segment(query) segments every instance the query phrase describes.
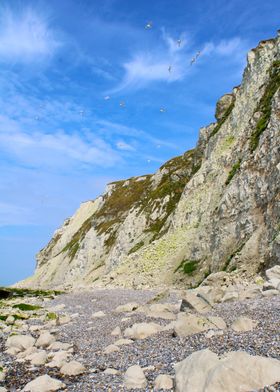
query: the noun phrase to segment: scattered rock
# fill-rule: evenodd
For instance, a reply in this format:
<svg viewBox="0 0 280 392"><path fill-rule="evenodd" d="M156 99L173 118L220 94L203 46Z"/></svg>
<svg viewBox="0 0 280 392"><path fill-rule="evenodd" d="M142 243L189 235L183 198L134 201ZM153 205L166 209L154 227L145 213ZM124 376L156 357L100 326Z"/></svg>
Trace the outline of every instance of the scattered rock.
<svg viewBox="0 0 280 392"><path fill-rule="evenodd" d="M26 357L26 360L30 361L31 364L37 366L44 365L47 361L47 355L45 351L41 351L39 352L33 353Z"/></svg>
<svg viewBox="0 0 280 392"><path fill-rule="evenodd" d="M14 336L10 336L7 340L6 345L8 348L14 348L20 350L18 351L22 351L28 349L28 348L33 346L35 342L35 340L32 336L28 335L12 335Z"/></svg>
<svg viewBox="0 0 280 392"><path fill-rule="evenodd" d="M108 368L102 373L110 375L115 375L119 374L119 371L115 369L111 368Z"/></svg>
<svg viewBox="0 0 280 392"><path fill-rule="evenodd" d="M213 325L205 318L204 317L191 314L187 314L181 313L178 316L177 320L175 321L174 330L175 334L180 337L183 337L204 331L205 331L213 327Z"/></svg>
<svg viewBox="0 0 280 392"><path fill-rule="evenodd" d="M242 316L235 320L231 326L231 329L235 331L236 332L242 332L249 331L253 330L256 325L256 322L249 318Z"/></svg>
<svg viewBox="0 0 280 392"><path fill-rule="evenodd" d="M122 305L118 306L115 310L116 313L133 312L132 311L138 310L137 309L139 306L139 304L134 302L131 303L129 303Z"/></svg>
<svg viewBox="0 0 280 392"><path fill-rule="evenodd" d="M105 354L109 354L115 352L120 351L120 348L116 345L110 344L112 345L107 346L104 350L103 353Z"/></svg>
<svg viewBox="0 0 280 392"><path fill-rule="evenodd" d="M121 335L121 330L119 326L117 326L111 333L112 336L117 336Z"/></svg>
<svg viewBox="0 0 280 392"><path fill-rule="evenodd" d="M162 374L156 377L158 378L155 379L154 386L155 390L168 390L173 388L173 381L171 377L167 375Z"/></svg>
<svg viewBox="0 0 280 392"><path fill-rule="evenodd" d="M194 292L192 291L187 291L182 301L180 309L181 312L185 312L190 310L194 310L199 313L204 313L209 312L212 308L211 304L204 299L204 297L200 296Z"/></svg>
<svg viewBox="0 0 280 392"><path fill-rule="evenodd" d="M106 316L106 314L102 311L97 311L99 312L95 312L92 316L94 318L100 318Z"/></svg>
<svg viewBox="0 0 280 392"><path fill-rule="evenodd" d="M144 388L147 386L147 382L146 378L142 369L139 365L136 365L129 367L125 373L124 378L124 384L127 389Z"/></svg>
<svg viewBox="0 0 280 392"><path fill-rule="evenodd" d="M153 323L135 323L131 328L127 328L124 332L124 336L127 338L136 339L143 339L147 338L147 337L157 333L162 330L162 328L159 324Z"/></svg>
<svg viewBox="0 0 280 392"><path fill-rule="evenodd" d="M65 375L71 376L75 376L84 373L86 369L85 368L80 362L74 360L70 362L65 364L61 367L60 372Z"/></svg>
<svg viewBox="0 0 280 392"><path fill-rule="evenodd" d="M53 342L48 348L48 349L53 351L66 350L66 351L70 349L71 347L72 349L72 345L71 344L57 341Z"/></svg>
<svg viewBox="0 0 280 392"><path fill-rule="evenodd" d="M134 343L133 342L133 340L129 339L121 339L117 340L114 344L116 346L126 345Z"/></svg>
<svg viewBox="0 0 280 392"><path fill-rule="evenodd" d="M41 334L36 342L36 346L45 348L49 346L54 342L55 342L55 338L50 332L46 331Z"/></svg>
<svg viewBox="0 0 280 392"><path fill-rule="evenodd" d="M267 279L269 280L273 279L277 279L280 280L280 265L275 265L275 266L267 270L266 270L265 274Z"/></svg>
<svg viewBox="0 0 280 392"><path fill-rule="evenodd" d="M262 292L262 296L267 297L271 297L277 295L279 295L279 291L274 289L270 290L267 290Z"/></svg>
<svg viewBox="0 0 280 392"><path fill-rule="evenodd" d="M52 354L51 355L52 361L47 364L46 366L49 367L56 367L61 368L67 361L69 357L69 353L65 351L59 351Z"/></svg>
<svg viewBox="0 0 280 392"><path fill-rule="evenodd" d="M51 392L56 391L60 389L64 389L66 386L62 382L47 375L43 375L38 377L32 381L30 382L24 387L23 392Z"/></svg>

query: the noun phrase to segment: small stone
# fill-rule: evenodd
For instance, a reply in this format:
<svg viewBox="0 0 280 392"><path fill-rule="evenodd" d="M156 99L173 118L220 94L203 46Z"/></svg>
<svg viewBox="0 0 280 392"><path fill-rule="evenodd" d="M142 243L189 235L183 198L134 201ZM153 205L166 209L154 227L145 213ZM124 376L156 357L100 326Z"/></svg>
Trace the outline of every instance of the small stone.
<svg viewBox="0 0 280 392"><path fill-rule="evenodd" d="M244 332L253 330L256 324L256 322L255 322L249 318L241 316L235 320L231 326L231 330L232 329L236 332Z"/></svg>
<svg viewBox="0 0 280 392"><path fill-rule="evenodd" d="M115 352L120 351L120 349L117 345L113 345L113 344L108 346L104 349L103 353L105 354L109 354Z"/></svg>
<svg viewBox="0 0 280 392"><path fill-rule="evenodd" d="M126 345L134 343L133 342L133 340L129 339L121 339L117 340L114 344L116 346Z"/></svg>
<svg viewBox="0 0 280 392"><path fill-rule="evenodd" d="M111 368L108 368L102 373L110 375L115 375L119 374L119 371L115 369Z"/></svg>
<svg viewBox="0 0 280 392"><path fill-rule="evenodd" d="M37 366L44 365L46 363L47 359L47 355L45 351L40 351L42 352L39 352L31 354L27 357L26 356L26 360L29 360L32 365Z"/></svg>
<svg viewBox="0 0 280 392"><path fill-rule="evenodd" d="M121 330L119 326L117 326L111 333L112 336L117 336L121 335Z"/></svg>
<svg viewBox="0 0 280 392"><path fill-rule="evenodd" d="M70 362L65 364L61 367L60 372L65 375L71 376L75 376L84 373L86 369L85 368L80 362L76 361L72 361Z"/></svg>
<svg viewBox="0 0 280 392"><path fill-rule="evenodd" d="M45 348L51 345L55 340L55 338L50 332L46 331L41 334L35 344L37 347L41 347Z"/></svg>
<svg viewBox="0 0 280 392"><path fill-rule="evenodd" d="M100 318L106 316L104 312L102 311L98 311L100 312L96 312L91 316L94 318Z"/></svg>
<svg viewBox="0 0 280 392"><path fill-rule="evenodd" d="M168 390L173 388L173 381L171 377L167 375L162 374L156 377L154 384L155 390Z"/></svg>
<svg viewBox="0 0 280 392"><path fill-rule="evenodd" d="M115 310L116 313L131 312L137 310L137 309L139 306L139 304L134 302L130 303L129 303L122 305L118 306Z"/></svg>
<svg viewBox="0 0 280 392"><path fill-rule="evenodd" d="M142 369L139 365L136 365L129 367L125 373L124 378L124 384L127 389L145 388L147 386L147 382L146 378Z"/></svg>

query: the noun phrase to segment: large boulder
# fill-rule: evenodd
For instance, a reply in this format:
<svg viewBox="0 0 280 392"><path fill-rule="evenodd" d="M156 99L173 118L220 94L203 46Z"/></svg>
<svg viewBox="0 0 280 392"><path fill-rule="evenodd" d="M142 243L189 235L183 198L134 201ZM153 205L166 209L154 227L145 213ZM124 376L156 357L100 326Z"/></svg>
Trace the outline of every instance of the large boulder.
<svg viewBox="0 0 280 392"><path fill-rule="evenodd" d="M127 389L129 389L146 388L147 382L146 378L142 369L139 365L136 365L129 367L125 373L124 378L124 384Z"/></svg>
<svg viewBox="0 0 280 392"><path fill-rule="evenodd" d="M57 391L57 390L65 388L65 384L62 383L62 382L47 375L43 375L38 377L37 378L30 382L24 387L23 392L50 392Z"/></svg>
<svg viewBox="0 0 280 392"><path fill-rule="evenodd" d="M177 336L182 337L188 336L194 334L202 332L214 327L215 328L211 322L206 318L205 317L192 314L188 314L180 313L177 319L174 324L174 331Z"/></svg>
<svg viewBox="0 0 280 392"><path fill-rule="evenodd" d="M143 322L145 323L137 323L132 326L132 327L125 329L124 334L125 338L136 339L144 339L152 335L157 333L162 330L162 329L161 325L154 323L147 323Z"/></svg>
<svg viewBox="0 0 280 392"><path fill-rule="evenodd" d="M280 361L274 359L257 356L252 356L245 352L229 352L223 357L219 358L217 354L213 353L208 348L194 353L181 362L177 363L175 366L176 392L223 392L227 391L234 392L245 392L262 388L267 385L271 385L279 381L280 367Z"/></svg>
<svg viewBox="0 0 280 392"><path fill-rule="evenodd" d="M194 310L199 313L206 313L212 310L212 305L208 302L204 296L198 293L196 293L192 291L186 291L186 292L183 299L181 304L180 311L185 311Z"/></svg>

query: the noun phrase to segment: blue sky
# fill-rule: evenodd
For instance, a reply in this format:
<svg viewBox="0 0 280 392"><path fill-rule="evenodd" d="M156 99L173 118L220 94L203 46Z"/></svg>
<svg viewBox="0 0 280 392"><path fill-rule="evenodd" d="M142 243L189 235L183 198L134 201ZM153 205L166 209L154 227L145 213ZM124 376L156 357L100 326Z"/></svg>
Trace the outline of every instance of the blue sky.
<svg viewBox="0 0 280 392"><path fill-rule="evenodd" d="M280 8L278 0L225 1L221 0L156 0L152 1L112 0L21 0L1 0L0 5L0 165L1 172L0 191L0 285L8 285L33 273L36 252L46 244L55 229L76 210L81 202L95 197L102 192L107 182L132 176L153 172L165 161L195 146L199 128L214 120L215 101L222 95L240 83L248 49L257 45L258 41L275 36L279 25ZM189 63L199 50L200 55L194 65ZM144 28L151 21L151 28Z"/></svg>

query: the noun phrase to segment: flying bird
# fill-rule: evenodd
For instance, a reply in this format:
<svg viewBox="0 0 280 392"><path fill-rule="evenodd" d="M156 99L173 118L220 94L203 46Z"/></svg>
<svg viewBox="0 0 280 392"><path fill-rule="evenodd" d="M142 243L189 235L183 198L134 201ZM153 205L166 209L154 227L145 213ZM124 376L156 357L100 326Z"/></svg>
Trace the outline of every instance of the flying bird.
<svg viewBox="0 0 280 392"><path fill-rule="evenodd" d="M151 21L149 22L145 25L145 29L151 29L153 25L153 24Z"/></svg>
<svg viewBox="0 0 280 392"><path fill-rule="evenodd" d="M190 65L192 65L196 62L196 58L194 56L191 60Z"/></svg>
<svg viewBox="0 0 280 392"><path fill-rule="evenodd" d="M121 106L119 107L125 107L125 102L123 101L121 101L119 105Z"/></svg>
<svg viewBox="0 0 280 392"><path fill-rule="evenodd" d="M172 67L170 64L168 68L169 73L171 73Z"/></svg>
<svg viewBox="0 0 280 392"><path fill-rule="evenodd" d="M105 95L104 100L109 100L110 98L110 96L106 96Z"/></svg>
<svg viewBox="0 0 280 392"><path fill-rule="evenodd" d="M166 110L163 106L162 108L161 106L160 111L162 113L166 112Z"/></svg>
<svg viewBox="0 0 280 392"><path fill-rule="evenodd" d="M84 116L85 111L84 110L80 110L80 112L79 112L82 117Z"/></svg>
<svg viewBox="0 0 280 392"><path fill-rule="evenodd" d="M178 47L180 47L182 42L182 40L180 39L178 39L177 42Z"/></svg>
<svg viewBox="0 0 280 392"><path fill-rule="evenodd" d="M196 59L201 55L201 51L198 51L196 54Z"/></svg>
<svg viewBox="0 0 280 392"><path fill-rule="evenodd" d="M152 161L149 159L146 161L149 163Z"/></svg>

